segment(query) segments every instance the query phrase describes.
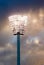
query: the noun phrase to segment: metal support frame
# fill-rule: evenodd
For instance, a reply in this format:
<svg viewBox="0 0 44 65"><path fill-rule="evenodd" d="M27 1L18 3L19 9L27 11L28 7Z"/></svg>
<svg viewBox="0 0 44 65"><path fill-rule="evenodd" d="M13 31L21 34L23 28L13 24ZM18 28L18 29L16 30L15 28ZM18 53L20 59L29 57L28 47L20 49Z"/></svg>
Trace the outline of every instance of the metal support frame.
<svg viewBox="0 0 44 65"><path fill-rule="evenodd" d="M21 32L16 32L18 33L13 35L17 35L17 65L20 65L20 35L24 35L19 33Z"/></svg>

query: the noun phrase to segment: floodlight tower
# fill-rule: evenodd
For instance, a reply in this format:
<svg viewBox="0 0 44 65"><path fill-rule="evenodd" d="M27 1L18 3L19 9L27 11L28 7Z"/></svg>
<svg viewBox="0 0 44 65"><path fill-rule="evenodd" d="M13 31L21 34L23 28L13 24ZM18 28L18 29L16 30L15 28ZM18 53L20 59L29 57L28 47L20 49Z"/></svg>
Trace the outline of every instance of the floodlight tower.
<svg viewBox="0 0 44 65"><path fill-rule="evenodd" d="M13 31L13 35L17 35L17 65L20 65L20 35L21 35L25 34L22 32L24 32L24 28L27 24L27 16L21 15L13 15L8 17L10 26Z"/></svg>

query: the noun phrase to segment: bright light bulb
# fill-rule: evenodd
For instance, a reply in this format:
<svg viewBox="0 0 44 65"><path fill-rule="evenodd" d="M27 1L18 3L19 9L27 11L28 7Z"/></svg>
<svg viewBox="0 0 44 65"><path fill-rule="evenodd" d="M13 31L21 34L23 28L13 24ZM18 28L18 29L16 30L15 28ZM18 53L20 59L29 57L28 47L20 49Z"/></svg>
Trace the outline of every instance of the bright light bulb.
<svg viewBox="0 0 44 65"><path fill-rule="evenodd" d="M23 27L27 25L28 17L23 15L13 15L8 17L10 26L11 28L15 28L18 32L20 30L18 29L22 29L19 27L25 28ZM21 25L22 25L22 26L21 27Z"/></svg>
<svg viewBox="0 0 44 65"><path fill-rule="evenodd" d="M28 17L26 16L17 15L13 15L13 16L8 17L10 22L11 22L16 25L25 24L23 25L27 24Z"/></svg>

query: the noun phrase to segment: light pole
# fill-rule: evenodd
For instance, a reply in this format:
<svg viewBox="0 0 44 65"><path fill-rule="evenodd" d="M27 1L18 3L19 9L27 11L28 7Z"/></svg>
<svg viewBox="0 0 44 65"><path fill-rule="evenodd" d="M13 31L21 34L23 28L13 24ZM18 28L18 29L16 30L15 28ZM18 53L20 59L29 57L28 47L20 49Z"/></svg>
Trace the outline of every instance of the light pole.
<svg viewBox="0 0 44 65"><path fill-rule="evenodd" d="M17 35L17 65L20 65L20 35L23 35L24 33L23 34L24 28L27 24L27 16L19 15L14 15L12 16L7 17L9 18L9 23L11 28L12 28L14 36L15 35Z"/></svg>

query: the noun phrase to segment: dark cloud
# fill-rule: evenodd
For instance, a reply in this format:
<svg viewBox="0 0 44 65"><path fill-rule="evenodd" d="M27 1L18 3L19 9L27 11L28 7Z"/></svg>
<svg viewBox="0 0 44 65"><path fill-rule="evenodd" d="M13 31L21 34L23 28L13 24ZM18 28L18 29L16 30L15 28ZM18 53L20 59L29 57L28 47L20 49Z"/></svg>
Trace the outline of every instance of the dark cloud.
<svg viewBox="0 0 44 65"><path fill-rule="evenodd" d="M41 7L39 8L44 7L44 0L0 0L0 17L3 18L5 18L3 17L9 14L7 13L9 13L16 10L17 11L18 11L23 8L24 9L28 10L31 6L33 8L37 8Z"/></svg>

